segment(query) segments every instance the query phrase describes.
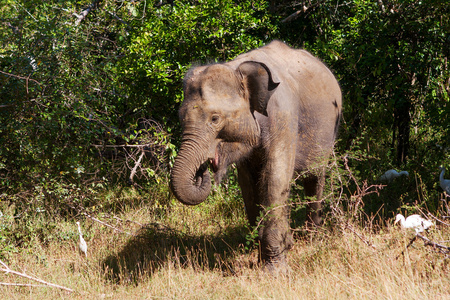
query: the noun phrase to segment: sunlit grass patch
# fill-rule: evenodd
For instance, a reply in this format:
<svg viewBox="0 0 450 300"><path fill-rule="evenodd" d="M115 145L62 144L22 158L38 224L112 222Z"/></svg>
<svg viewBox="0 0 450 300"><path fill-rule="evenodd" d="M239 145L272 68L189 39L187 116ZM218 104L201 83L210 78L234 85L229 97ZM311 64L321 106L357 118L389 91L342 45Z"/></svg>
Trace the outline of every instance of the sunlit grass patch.
<svg viewBox="0 0 450 300"><path fill-rule="evenodd" d="M17 286L0 286L1 296L10 299L86 298L99 299L161 298L178 299L306 299L368 299L443 299L448 298L449 258L419 239L406 249L413 235L393 226L391 222L375 223L353 221L342 216L328 221L323 228L313 231L303 230L297 235L293 249L288 253L289 277L274 277L264 273L258 262L257 243L248 245L249 231L242 202L233 188L225 192L219 189L203 203L195 207L184 206L169 195L166 187L153 192L150 198L131 191L116 192L107 202L116 204L91 218L83 213L69 218L61 218L51 223L58 229L46 227L46 218L39 214L29 220L29 228L47 228L28 239L28 247L16 248L17 252L9 252L2 259L10 268L74 290L73 294L50 286L31 287ZM450 231L449 226L441 226L430 229L425 235L432 240L446 244ZM77 219L81 223L83 234L88 245L88 259L78 252ZM31 284L30 280L0 272L0 282ZM161 203L156 208L148 203ZM44 237L48 231L53 238Z"/></svg>

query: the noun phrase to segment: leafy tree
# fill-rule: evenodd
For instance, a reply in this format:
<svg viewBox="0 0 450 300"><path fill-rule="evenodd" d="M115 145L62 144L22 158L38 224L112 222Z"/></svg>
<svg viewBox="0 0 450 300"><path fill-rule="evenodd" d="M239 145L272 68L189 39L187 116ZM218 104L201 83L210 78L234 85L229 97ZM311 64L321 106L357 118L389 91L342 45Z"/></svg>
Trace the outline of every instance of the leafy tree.
<svg viewBox="0 0 450 300"><path fill-rule="evenodd" d="M203 0L161 2L96 0L70 1L3 0L0 8L0 194L9 195L24 191L60 189L61 195L69 195L67 187L88 186L82 183L94 181L132 179L131 173L144 174L141 183L150 178L156 179L158 170L167 171L167 155L173 158L179 134L177 110L182 98L182 77L191 65L224 61L278 38L295 47L304 47L325 61L339 78L344 95L344 113L338 150L361 158L352 167L361 179L375 179L384 170L395 165L406 166L425 174L424 183L431 188L436 183L432 170L448 161L449 111L449 77L448 61L450 45L450 7L442 0L321 1ZM141 161L149 164L139 172L135 168Z"/></svg>
<svg viewBox="0 0 450 300"><path fill-rule="evenodd" d="M148 2L82 1L33 1L5 0L7 5L2 6L1 56L0 115L0 142L5 146L0 148L0 178L3 191L29 189L57 178L63 182L78 183L88 179L117 178L125 167L130 172L138 157L132 157L121 166L108 164L105 155L114 156L118 148L122 157L130 157L130 150L119 146L128 144L145 143L151 160L162 161L161 153L155 156L155 143L174 154L169 135L178 125L176 110L182 96L181 91L182 77L192 62L204 62L217 58L228 59L262 44L261 31L268 40L275 29L265 11L267 4L263 1L196 1L188 2L174 1L169 5L152 5ZM153 177L154 169L146 169Z"/></svg>
<svg viewBox="0 0 450 300"><path fill-rule="evenodd" d="M176 111L182 98L182 77L192 63L196 64L214 62L218 60L225 61L233 58L237 55L262 45L263 40L257 33L264 32L268 40L275 29L270 22L269 16L265 14L266 6L265 1L240 1L236 3L230 0L220 1L203 0L205 1L174 1L172 5L164 5L158 8L147 7L145 11L145 20L137 26L131 36L129 45L126 50L127 54L120 62L119 71L123 84L129 88L130 97L138 101L133 105L139 109L142 116L149 115L165 116L162 121L167 123L170 128L178 123Z"/></svg>
<svg viewBox="0 0 450 300"><path fill-rule="evenodd" d="M398 165L406 162L411 147L410 143L418 137L411 137L412 129L422 122L430 122L434 134L433 142L447 145L445 140L448 135L448 124L442 115L448 112L448 82L449 72L447 64L449 53L449 8L445 1L434 0L422 1L398 1L353 1L341 3L340 1L315 1L300 3L287 1L277 9L284 12L293 8L297 11L296 18L285 23L281 30L282 35L289 36L290 40L316 53L327 62L339 77L345 97L345 107L344 114L346 121L342 137L345 141L344 148L349 149L355 140L369 130L372 143L382 144L386 153L378 153L384 158ZM424 130L428 132L427 126L423 125Z"/></svg>
<svg viewBox="0 0 450 300"><path fill-rule="evenodd" d="M8 1L2 8L2 29L0 102L2 106L0 110L1 126L0 143L5 146L0 148L2 188L15 187L32 188L37 182L51 178L63 178L76 181L83 172L96 172L99 166L94 163L94 153L91 144L99 140L107 140L108 133L117 129L116 100L124 97L118 88L112 84L115 80L115 65L119 57L121 47L115 36L126 34L126 27L116 14L124 10L119 10L112 16L109 10L115 7L114 2L108 2L94 14L89 14L83 22L74 15L89 6L78 5L78 1Z"/></svg>

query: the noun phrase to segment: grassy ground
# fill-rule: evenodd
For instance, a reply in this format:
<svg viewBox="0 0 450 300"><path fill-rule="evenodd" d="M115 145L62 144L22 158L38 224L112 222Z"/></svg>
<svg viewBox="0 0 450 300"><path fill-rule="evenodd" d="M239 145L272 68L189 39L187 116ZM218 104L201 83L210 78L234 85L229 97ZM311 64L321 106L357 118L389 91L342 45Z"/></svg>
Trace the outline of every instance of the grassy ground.
<svg viewBox="0 0 450 300"><path fill-rule="evenodd" d="M115 230L83 215L78 216L70 221L57 221L59 238L44 240L37 238L28 247L16 252L8 252L2 260L12 269L74 290L70 292L47 286L0 286L0 299L47 299L56 298L81 299L312 299L450 299L450 288L449 258L418 240L402 254L412 235L386 225L376 233L343 221L332 227L326 227L319 231L299 234L294 247L289 254L290 276L275 278L263 273L257 263L257 248L249 242L249 233L240 201L223 200L224 196L218 191L213 199L196 207L188 207L174 201L164 205L149 205L136 194L112 214L97 214L97 218L120 230ZM76 220L80 220L88 246L88 255L87 259L78 252L78 240ZM41 284L10 273L0 272L0 283ZM429 238L437 242L448 241L450 227L438 227L427 233Z"/></svg>

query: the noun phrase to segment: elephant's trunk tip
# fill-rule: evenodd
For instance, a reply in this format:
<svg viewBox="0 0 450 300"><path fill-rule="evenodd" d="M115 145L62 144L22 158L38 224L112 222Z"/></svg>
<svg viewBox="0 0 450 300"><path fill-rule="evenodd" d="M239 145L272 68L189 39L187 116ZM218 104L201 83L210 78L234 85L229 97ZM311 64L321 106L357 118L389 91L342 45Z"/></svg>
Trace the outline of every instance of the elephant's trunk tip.
<svg viewBox="0 0 450 300"><path fill-rule="evenodd" d="M184 204L189 205L197 205L205 201L210 192L211 186L211 182L208 168L206 163L202 164L196 171L188 172L184 169L180 169L180 167L185 165L182 161L176 160L171 176L171 182L170 186L172 191L177 199Z"/></svg>

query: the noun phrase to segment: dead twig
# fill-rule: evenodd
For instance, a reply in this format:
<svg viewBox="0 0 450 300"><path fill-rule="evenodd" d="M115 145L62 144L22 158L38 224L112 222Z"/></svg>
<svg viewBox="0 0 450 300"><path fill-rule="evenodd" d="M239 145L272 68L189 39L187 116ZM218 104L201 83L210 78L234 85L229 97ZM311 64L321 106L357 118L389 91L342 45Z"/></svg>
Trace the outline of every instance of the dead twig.
<svg viewBox="0 0 450 300"><path fill-rule="evenodd" d="M138 168L141 164L142 158L144 157L145 153L145 151L141 150L141 153L138 159L135 164L135 165L131 171L129 178L129 182L130 180L131 184L134 184L134 180L133 179L136 173Z"/></svg>
<svg viewBox="0 0 450 300"><path fill-rule="evenodd" d="M135 236L135 235L126 231L124 231L107 223L96 218L92 216L86 212L82 211L67 203L66 203L69 207L77 211L87 217L94 221L112 229L118 232L133 236Z"/></svg>
<svg viewBox="0 0 450 300"><path fill-rule="evenodd" d="M8 283L0 282L0 285L7 286L17 286L34 287L45 287L46 285L29 284L12 283Z"/></svg>
<svg viewBox="0 0 450 300"><path fill-rule="evenodd" d="M404 253L413 243L418 238L422 239L424 241L424 245L427 246L431 246L435 249L438 248L442 254L450 254L450 247L448 246L442 245L438 243L432 241L426 237L418 233L410 240L410 241L408 245L406 247L396 258L397 259L402 255L404 255Z"/></svg>
<svg viewBox="0 0 450 300"><path fill-rule="evenodd" d="M347 230L348 229L354 234L362 241L368 246L376 250L376 246L371 243L368 241L362 236L358 233L348 224L346 226Z"/></svg>
<svg viewBox="0 0 450 300"><path fill-rule="evenodd" d="M146 143L148 144L134 145L127 144L119 145L98 145L92 144L91 146L98 148L122 148L126 147L133 148L140 148L142 149L146 147L149 147L150 143Z"/></svg>
<svg viewBox="0 0 450 300"><path fill-rule="evenodd" d="M74 292L74 290L63 286L47 282L41 279L34 277L28 275L20 272L15 271L9 268L4 262L0 260L0 263L3 267L0 268L0 271L2 271L6 273L6 274L10 273L16 275L33 280L44 284L53 287L65 290L69 292ZM2 285L22 285L20 284L9 284L5 283Z"/></svg>
<svg viewBox="0 0 450 300"><path fill-rule="evenodd" d="M41 84L37 81L28 77L24 77L9 73L5 72L0 70L0 73L8 76L13 77L24 80L28 83L28 81L30 81L34 82L39 85Z"/></svg>
<svg viewBox="0 0 450 300"><path fill-rule="evenodd" d="M437 222L446 226L450 226L450 224L443 221L442 221L430 213L428 213L428 217L429 216ZM446 218L445 216L444 219Z"/></svg>
<svg viewBox="0 0 450 300"><path fill-rule="evenodd" d="M417 238L417 235L415 235L410 241L408 245L406 247L396 258L396 260L402 255L404 255L404 253L413 243Z"/></svg>
<svg viewBox="0 0 450 300"><path fill-rule="evenodd" d="M101 0L98 0L94 1L86 8L82 11L81 10L80 14L73 13L73 15L77 17L77 19L75 22L75 26L78 26L87 16L92 10L96 8L100 1Z"/></svg>
<svg viewBox="0 0 450 300"><path fill-rule="evenodd" d="M419 234L415 235L420 238L424 241L424 245L427 246L431 246L436 249L437 248L439 249L441 253L445 254L449 254L450 252L450 247L448 246L442 245L438 243L432 241L426 237Z"/></svg>
<svg viewBox="0 0 450 300"><path fill-rule="evenodd" d="M115 227L94 217L93 217L86 213L82 212L83 214L94 221L99 223L107 227L111 228L116 231L129 235L134 236L133 234L122 230Z"/></svg>

